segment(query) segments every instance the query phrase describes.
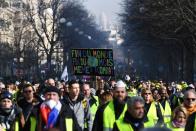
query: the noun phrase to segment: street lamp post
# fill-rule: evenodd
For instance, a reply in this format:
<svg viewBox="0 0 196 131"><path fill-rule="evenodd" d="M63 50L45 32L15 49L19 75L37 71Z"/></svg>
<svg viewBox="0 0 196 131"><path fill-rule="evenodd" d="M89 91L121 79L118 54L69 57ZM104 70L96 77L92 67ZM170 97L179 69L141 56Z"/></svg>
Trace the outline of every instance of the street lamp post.
<svg viewBox="0 0 196 131"><path fill-rule="evenodd" d="M63 44L63 68L65 66L68 61L68 58L67 60L69 53L68 55L68 51L65 49L67 49L66 45L67 44L68 46L68 41L67 36L63 37L62 36L63 42L66 42L66 44L65 43L61 43ZM71 25L73 25L71 21L68 21L64 18L60 18L60 23L64 25L64 26L67 28L60 33L67 35L68 34L67 29L68 28L73 26Z"/></svg>

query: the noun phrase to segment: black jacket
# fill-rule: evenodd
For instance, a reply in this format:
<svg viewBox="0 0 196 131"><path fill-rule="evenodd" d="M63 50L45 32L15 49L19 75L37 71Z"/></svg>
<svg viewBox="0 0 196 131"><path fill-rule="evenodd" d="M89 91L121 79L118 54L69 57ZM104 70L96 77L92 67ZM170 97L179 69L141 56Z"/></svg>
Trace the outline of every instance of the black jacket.
<svg viewBox="0 0 196 131"><path fill-rule="evenodd" d="M185 127L185 131L194 131L194 127L196 123L195 124L196 116L196 112L195 112L189 116Z"/></svg>
<svg viewBox="0 0 196 131"><path fill-rule="evenodd" d="M11 109L8 111L3 110L5 109L0 108L0 122L1 126L4 125L7 127L10 126L10 130L6 129L6 131L12 131L16 130L13 128L15 127L14 125L17 120L19 123L19 129L22 129L21 119L22 113L22 109L16 105L13 105Z"/></svg>
<svg viewBox="0 0 196 131"><path fill-rule="evenodd" d="M76 117L74 115L73 111L68 107L62 104L62 106L61 110L57 119L56 125L54 125L54 129L55 128L59 129L59 131L66 131L65 119L68 118L72 118L73 120L73 131L81 131L81 129L79 127L78 123L76 121ZM40 111L40 105L36 106L35 106L31 113L30 117L35 117L37 121L35 122L37 122L36 126L36 130L34 131L44 131L45 129L44 130L45 123L42 121ZM30 131L30 125L31 127L30 119L27 120L29 121L27 121L23 130L26 131Z"/></svg>

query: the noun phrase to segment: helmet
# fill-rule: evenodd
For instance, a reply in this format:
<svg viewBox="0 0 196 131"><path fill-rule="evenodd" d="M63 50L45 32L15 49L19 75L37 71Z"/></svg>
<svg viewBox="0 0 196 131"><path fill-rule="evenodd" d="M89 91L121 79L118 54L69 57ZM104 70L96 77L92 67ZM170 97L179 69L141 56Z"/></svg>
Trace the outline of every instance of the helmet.
<svg viewBox="0 0 196 131"><path fill-rule="evenodd" d="M1 93L0 96L0 100L7 98L8 99L12 100L12 94L10 92L6 91L5 91Z"/></svg>

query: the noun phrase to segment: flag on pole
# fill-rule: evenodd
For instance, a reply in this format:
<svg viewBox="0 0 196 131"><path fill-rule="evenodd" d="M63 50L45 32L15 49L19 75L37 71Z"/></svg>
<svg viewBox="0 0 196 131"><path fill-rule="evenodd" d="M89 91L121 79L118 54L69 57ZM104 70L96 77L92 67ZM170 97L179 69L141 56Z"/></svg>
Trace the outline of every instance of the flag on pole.
<svg viewBox="0 0 196 131"><path fill-rule="evenodd" d="M66 83L68 80L68 75L67 66L65 66L64 70L61 76L61 80L64 80Z"/></svg>

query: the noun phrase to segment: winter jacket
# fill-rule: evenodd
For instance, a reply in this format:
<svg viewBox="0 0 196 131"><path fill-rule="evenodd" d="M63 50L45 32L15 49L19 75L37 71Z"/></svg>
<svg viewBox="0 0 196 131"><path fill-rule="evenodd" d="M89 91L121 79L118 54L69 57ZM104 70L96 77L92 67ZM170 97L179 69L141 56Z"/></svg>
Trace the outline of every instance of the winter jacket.
<svg viewBox="0 0 196 131"><path fill-rule="evenodd" d="M76 123L76 118L72 110L68 107L62 104L62 106L58 116L56 124L55 123L54 128L58 129L60 131L66 131L71 129L73 131L82 131L77 122ZM44 122L41 117L40 110L40 106L42 104L40 104L36 106L35 106L30 115L28 120L27 121L23 130L26 131L42 131L46 130L46 126ZM69 121L67 124L67 120Z"/></svg>
<svg viewBox="0 0 196 131"><path fill-rule="evenodd" d="M87 100L81 95L78 96L77 100L73 102L69 97L69 95L65 95L63 100L63 104L64 102L65 106L69 106L73 111L76 117L77 121L79 125L82 129L83 131L85 128L85 123L87 128L86 130L91 131L92 129L93 122L91 113L90 108L90 106L88 100Z"/></svg>

